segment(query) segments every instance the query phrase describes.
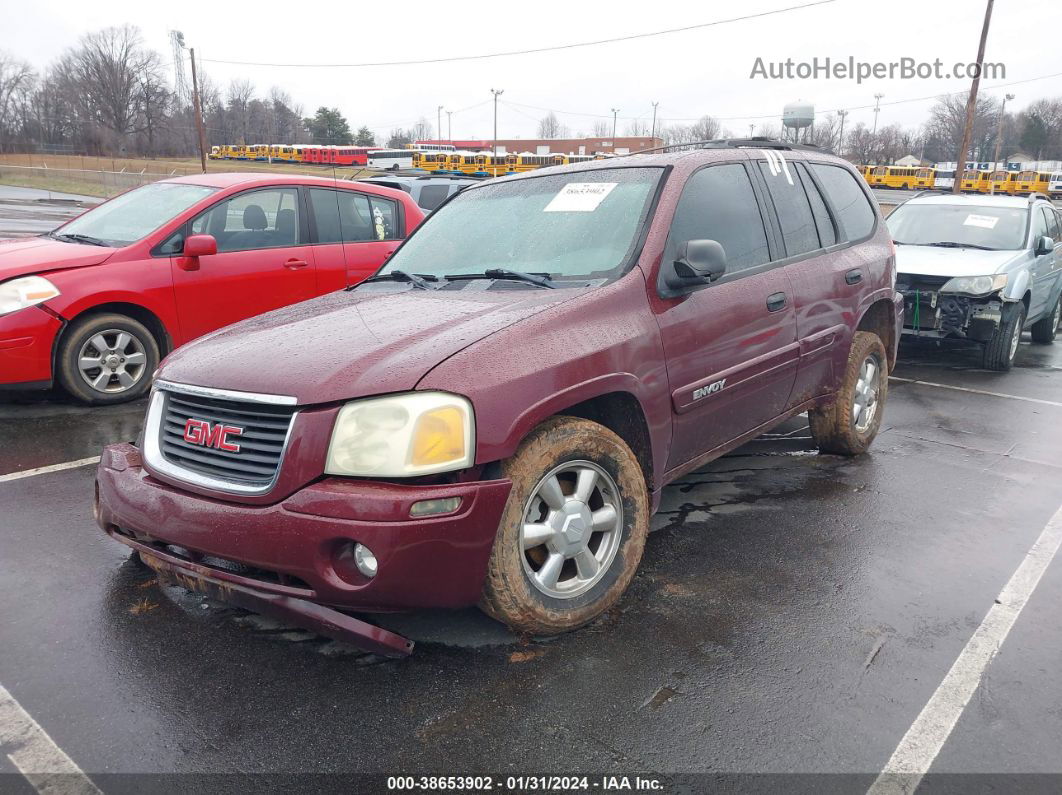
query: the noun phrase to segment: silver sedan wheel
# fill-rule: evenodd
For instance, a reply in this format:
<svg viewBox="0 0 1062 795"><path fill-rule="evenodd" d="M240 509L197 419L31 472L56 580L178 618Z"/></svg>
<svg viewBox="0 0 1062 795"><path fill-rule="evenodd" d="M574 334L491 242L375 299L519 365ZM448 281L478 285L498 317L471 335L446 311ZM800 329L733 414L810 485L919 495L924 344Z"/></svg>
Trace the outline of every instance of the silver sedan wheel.
<svg viewBox="0 0 1062 795"><path fill-rule="evenodd" d="M1012 335L1009 353L1009 359L1011 362L1015 359L1019 346L1022 334L1023 317L1019 316Z"/></svg>
<svg viewBox="0 0 1062 795"><path fill-rule="evenodd" d="M852 409L852 421L856 431L862 433L866 431L874 421L878 408L878 394L880 386L881 372L881 363L876 354L872 354L864 360L861 366L859 377L856 383Z"/></svg>
<svg viewBox="0 0 1062 795"><path fill-rule="evenodd" d="M147 364L147 354L143 342L130 332L119 329L107 329L94 334L82 346L77 359L78 370L85 383L94 391L111 394L125 392L137 385L144 377Z"/></svg>
<svg viewBox="0 0 1062 795"><path fill-rule="evenodd" d="M1062 298L1060 298L1055 307L1053 315L1052 326L1053 331L1057 332L1061 321L1062 321Z"/></svg>
<svg viewBox="0 0 1062 795"><path fill-rule="evenodd" d="M623 523L622 502L617 485L609 473L595 463L588 461L572 461L554 468L539 481L526 505L520 535L524 571L535 588L545 595L559 599L570 599L586 592L601 580L610 567L620 546Z"/></svg>

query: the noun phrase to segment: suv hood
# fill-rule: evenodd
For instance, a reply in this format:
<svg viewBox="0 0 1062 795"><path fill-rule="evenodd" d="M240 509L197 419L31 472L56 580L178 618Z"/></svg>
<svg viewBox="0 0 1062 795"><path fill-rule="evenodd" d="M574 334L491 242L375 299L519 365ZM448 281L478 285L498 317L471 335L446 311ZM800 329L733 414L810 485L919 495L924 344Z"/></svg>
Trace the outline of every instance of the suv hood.
<svg viewBox="0 0 1062 795"><path fill-rule="evenodd" d="M462 289L427 291L404 285L380 284L350 292L340 291L243 321L194 341L169 356L159 373L161 379L200 386L297 397L299 405L325 403L412 389L430 369L461 349L505 327L583 293L581 289L500 288L488 290L476 289L482 282L474 282ZM484 362L483 367L504 366L504 362Z"/></svg>
<svg viewBox="0 0 1062 795"><path fill-rule="evenodd" d="M0 240L0 282L26 275L44 274L50 271L70 269L101 264L114 254L117 249L65 242L43 237L31 237L28 238Z"/></svg>
<svg viewBox="0 0 1062 795"><path fill-rule="evenodd" d="M947 277L992 275L1013 260L1021 256L1022 252L1013 250L991 251L969 248L948 248L907 244L896 246L897 272L906 274Z"/></svg>

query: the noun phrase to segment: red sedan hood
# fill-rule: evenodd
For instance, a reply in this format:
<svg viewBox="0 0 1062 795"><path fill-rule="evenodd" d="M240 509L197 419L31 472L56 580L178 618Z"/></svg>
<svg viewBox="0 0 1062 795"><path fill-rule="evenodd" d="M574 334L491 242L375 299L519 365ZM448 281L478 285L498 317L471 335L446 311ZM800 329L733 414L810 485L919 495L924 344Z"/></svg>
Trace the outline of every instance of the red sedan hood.
<svg viewBox="0 0 1062 795"><path fill-rule="evenodd" d="M348 292L342 291L262 315L215 332L183 347L168 357L159 375L164 380L209 387L295 396L300 404L316 404L412 389L431 368L461 349L501 329L582 293L580 289L473 289L420 290L405 285L379 284Z"/></svg>
<svg viewBox="0 0 1062 795"><path fill-rule="evenodd" d="M47 273L51 271L97 265L107 260L117 250L112 248L64 242L43 237L32 237L28 238L0 240L0 282L21 276Z"/></svg>

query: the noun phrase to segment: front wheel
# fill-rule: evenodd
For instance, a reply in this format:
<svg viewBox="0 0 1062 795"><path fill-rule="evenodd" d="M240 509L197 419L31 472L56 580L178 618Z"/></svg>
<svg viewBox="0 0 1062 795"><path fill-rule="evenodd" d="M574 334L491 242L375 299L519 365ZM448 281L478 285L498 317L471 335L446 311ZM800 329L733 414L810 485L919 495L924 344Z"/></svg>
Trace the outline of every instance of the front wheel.
<svg viewBox="0 0 1062 795"><path fill-rule="evenodd" d="M540 635L557 634L583 626L612 606L628 587L639 564L649 527L649 499L645 478L635 455L621 438L596 422L570 417L553 417L534 430L511 458L502 464L503 474L514 482L496 535L481 604L485 612L516 630Z"/></svg>
<svg viewBox="0 0 1062 795"><path fill-rule="evenodd" d="M74 397L86 403L95 405L121 403L141 397L149 389L152 374L158 366L160 356L158 345L150 331L141 323L129 317L116 314L101 314L83 318L73 322L63 335L59 346L57 359L58 379L63 388Z"/></svg>
<svg viewBox="0 0 1062 795"><path fill-rule="evenodd" d="M875 333L858 331L854 335L841 387L828 405L809 410L809 422L813 438L821 452L852 456L867 452L880 427L888 389L888 364L884 345Z"/></svg>
<svg viewBox="0 0 1062 795"><path fill-rule="evenodd" d="M1008 371L1012 368L1019 346L1026 315L1024 303L1015 303L1004 306L1002 321L990 340L986 343L983 354L983 365L986 369L998 371Z"/></svg>
<svg viewBox="0 0 1062 795"><path fill-rule="evenodd" d="M1062 295L1055 305L1052 313L1033 324L1031 328L1031 337L1034 342L1042 344L1051 344L1055 339L1059 326L1062 321Z"/></svg>

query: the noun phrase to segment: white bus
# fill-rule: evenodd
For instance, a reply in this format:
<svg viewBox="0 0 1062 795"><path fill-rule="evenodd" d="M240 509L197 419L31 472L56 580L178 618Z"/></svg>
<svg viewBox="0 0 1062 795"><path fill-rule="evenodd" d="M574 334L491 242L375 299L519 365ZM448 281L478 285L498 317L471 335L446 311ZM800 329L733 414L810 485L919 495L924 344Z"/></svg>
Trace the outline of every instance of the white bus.
<svg viewBox="0 0 1062 795"><path fill-rule="evenodd" d="M415 150L409 149L378 149L367 152L367 167L385 170L412 169Z"/></svg>
<svg viewBox="0 0 1062 795"><path fill-rule="evenodd" d="M425 143L419 142L415 142L407 145L407 148L423 152L451 152L456 151L455 145L449 144Z"/></svg>
<svg viewBox="0 0 1062 795"><path fill-rule="evenodd" d="M933 189L940 190L949 191L953 189L955 178L955 170L936 170L933 185Z"/></svg>
<svg viewBox="0 0 1062 795"><path fill-rule="evenodd" d="M1048 191L1051 198L1062 198L1062 171L1051 173L1048 185Z"/></svg>

